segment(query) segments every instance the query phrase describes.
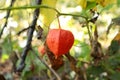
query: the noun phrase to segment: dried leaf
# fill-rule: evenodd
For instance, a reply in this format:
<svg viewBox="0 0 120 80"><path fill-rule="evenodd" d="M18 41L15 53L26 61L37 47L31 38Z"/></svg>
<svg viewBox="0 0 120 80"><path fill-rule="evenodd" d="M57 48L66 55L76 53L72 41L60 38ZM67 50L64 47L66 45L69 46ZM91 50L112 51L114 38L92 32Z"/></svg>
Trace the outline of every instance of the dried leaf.
<svg viewBox="0 0 120 80"><path fill-rule="evenodd" d="M37 39L41 39L43 34L43 30L41 26L40 25L36 27L37 31Z"/></svg>
<svg viewBox="0 0 120 80"><path fill-rule="evenodd" d="M46 44L45 45L45 49L49 59L51 66L54 70L57 70L64 65L63 56L60 56L56 58L53 53L49 50Z"/></svg>

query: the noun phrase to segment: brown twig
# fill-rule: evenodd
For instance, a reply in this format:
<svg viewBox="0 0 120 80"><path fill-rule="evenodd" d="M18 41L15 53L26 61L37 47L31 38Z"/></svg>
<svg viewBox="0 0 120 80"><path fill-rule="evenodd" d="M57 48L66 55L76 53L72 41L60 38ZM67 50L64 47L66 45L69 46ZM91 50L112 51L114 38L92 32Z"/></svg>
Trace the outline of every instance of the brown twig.
<svg viewBox="0 0 120 80"><path fill-rule="evenodd" d="M7 28L8 19L10 15L11 11L10 8L8 11L7 9L7 14L5 18L6 18L6 20L2 29L0 33L0 39L1 39L3 32L5 28L6 26ZM9 7L12 7L15 1L16 0L11 0L11 3Z"/></svg>
<svg viewBox="0 0 120 80"><path fill-rule="evenodd" d="M27 42L22 54L20 63L16 71L18 72L22 72L23 68L24 70L25 64L25 60L28 52L31 48L31 44L34 30L35 30L35 28L39 14L39 8L37 8L34 10L33 19L31 25L28 27L31 27L27 30L29 30L28 33L28 37ZM37 5L40 5L42 1L43 0L36 0Z"/></svg>
<svg viewBox="0 0 120 80"><path fill-rule="evenodd" d="M46 61L39 56L38 56L36 52L32 49L32 51L37 58L50 70L56 77L58 80L61 80L60 76L58 75L56 71L52 68L50 68L52 67L48 65Z"/></svg>
<svg viewBox="0 0 120 80"><path fill-rule="evenodd" d="M23 29L17 33L18 36L23 32L29 29L31 27L28 27Z"/></svg>

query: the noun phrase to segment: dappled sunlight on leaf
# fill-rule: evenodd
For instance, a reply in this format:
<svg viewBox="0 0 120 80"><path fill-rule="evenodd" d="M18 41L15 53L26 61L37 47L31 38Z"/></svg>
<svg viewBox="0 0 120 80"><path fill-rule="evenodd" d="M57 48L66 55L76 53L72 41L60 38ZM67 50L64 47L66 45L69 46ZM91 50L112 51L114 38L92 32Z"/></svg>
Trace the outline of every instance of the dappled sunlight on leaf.
<svg viewBox="0 0 120 80"><path fill-rule="evenodd" d="M3 54L1 60L2 64L3 63L9 58L9 55L4 53Z"/></svg>

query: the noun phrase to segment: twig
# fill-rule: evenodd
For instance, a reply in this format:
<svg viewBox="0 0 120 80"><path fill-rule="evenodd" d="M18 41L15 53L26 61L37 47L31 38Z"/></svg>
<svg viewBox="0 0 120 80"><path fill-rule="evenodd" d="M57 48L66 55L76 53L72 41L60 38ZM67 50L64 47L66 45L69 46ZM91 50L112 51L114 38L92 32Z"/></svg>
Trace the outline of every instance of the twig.
<svg viewBox="0 0 120 80"><path fill-rule="evenodd" d="M87 28L89 37L90 43L91 46L92 44L91 45L92 41L93 37L92 37L89 25L89 21L88 20L86 24Z"/></svg>
<svg viewBox="0 0 120 80"><path fill-rule="evenodd" d="M8 19L10 15L11 10L9 8L7 11L7 14L5 18L6 18L5 24L4 25L0 33L0 39L1 39L3 32L5 28L6 26L7 28ZM15 1L16 0L11 0L11 3L9 7L12 7Z"/></svg>
<svg viewBox="0 0 120 80"><path fill-rule="evenodd" d="M32 49L32 51L34 54L45 66L55 75L58 80L61 80L60 76L58 75L54 69L49 66L45 60L38 56L36 52Z"/></svg>
<svg viewBox="0 0 120 80"><path fill-rule="evenodd" d="M59 12L60 17L61 15L68 16L80 17L85 19L85 20L89 19L86 17L81 15L69 13L61 13Z"/></svg>
<svg viewBox="0 0 120 80"><path fill-rule="evenodd" d="M23 68L24 70L25 64L25 60L28 52L31 48L31 44L34 30L35 30L35 26L39 15L39 8L36 8L34 11L32 23L29 27L30 27L28 32L28 36L27 43L24 49L22 54L20 63L16 71L18 72L22 72ZM37 5L41 4L41 0L36 0Z"/></svg>
<svg viewBox="0 0 120 80"><path fill-rule="evenodd" d="M36 5L34 6L25 6L13 7L1 8L0 10L14 10L25 9L29 9L42 8L50 9L55 10L58 14L59 12L59 11L52 7L50 7L46 5Z"/></svg>
<svg viewBox="0 0 120 80"><path fill-rule="evenodd" d="M31 27L28 27L23 29L17 33L18 36L23 32L29 29Z"/></svg>
<svg viewBox="0 0 120 80"><path fill-rule="evenodd" d="M43 8L50 9L56 11L59 16L64 15L64 16L68 16L81 17L85 19L87 19L87 17L81 15L68 13L61 13L56 9L52 7L45 5L37 5L33 6L25 6L13 7L1 8L0 10L13 10L26 9L30 9L39 8Z"/></svg>

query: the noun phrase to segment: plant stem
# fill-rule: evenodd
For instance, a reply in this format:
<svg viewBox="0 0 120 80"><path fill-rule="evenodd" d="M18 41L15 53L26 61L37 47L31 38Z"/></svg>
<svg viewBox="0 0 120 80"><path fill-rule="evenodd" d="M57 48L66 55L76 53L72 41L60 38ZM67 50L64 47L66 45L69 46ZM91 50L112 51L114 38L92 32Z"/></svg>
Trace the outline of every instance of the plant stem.
<svg viewBox="0 0 120 80"><path fill-rule="evenodd" d="M83 18L87 20L87 17L81 15L69 13L60 13L59 11L59 15L70 16L79 17Z"/></svg>
<svg viewBox="0 0 120 80"><path fill-rule="evenodd" d="M50 9L56 11L59 16L64 15L64 16L68 16L81 17L87 19L87 17L81 15L75 14L65 13L61 13L56 9L52 7L45 5L37 5L33 6L25 6L13 7L1 8L0 10L13 10L26 9L30 9L39 8L43 8Z"/></svg>
<svg viewBox="0 0 120 80"><path fill-rule="evenodd" d="M92 46L92 37L91 32L89 26L89 22L88 19L86 24L88 32L89 38L91 44Z"/></svg>
<svg viewBox="0 0 120 80"><path fill-rule="evenodd" d="M25 6L13 7L1 8L0 10L13 10L26 9L31 9L40 8L44 8L51 9L57 12L58 13L60 12L56 9L55 8L44 5L36 5L34 6Z"/></svg>
<svg viewBox="0 0 120 80"><path fill-rule="evenodd" d="M57 17L59 29L61 29L59 17L59 15L57 15Z"/></svg>

